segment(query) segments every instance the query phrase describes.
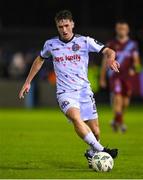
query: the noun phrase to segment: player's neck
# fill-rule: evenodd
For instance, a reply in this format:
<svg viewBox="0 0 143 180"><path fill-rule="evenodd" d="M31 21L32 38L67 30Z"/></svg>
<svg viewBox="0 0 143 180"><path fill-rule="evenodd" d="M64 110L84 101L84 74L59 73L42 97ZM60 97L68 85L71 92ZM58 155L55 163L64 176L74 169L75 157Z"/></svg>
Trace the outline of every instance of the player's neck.
<svg viewBox="0 0 143 180"><path fill-rule="evenodd" d="M74 37L75 35L73 32L70 37L67 39L65 39L59 36L59 39L64 42L67 43L71 41Z"/></svg>
<svg viewBox="0 0 143 180"><path fill-rule="evenodd" d="M119 42L122 43L126 43L129 39L129 37L127 36L118 36L116 37Z"/></svg>

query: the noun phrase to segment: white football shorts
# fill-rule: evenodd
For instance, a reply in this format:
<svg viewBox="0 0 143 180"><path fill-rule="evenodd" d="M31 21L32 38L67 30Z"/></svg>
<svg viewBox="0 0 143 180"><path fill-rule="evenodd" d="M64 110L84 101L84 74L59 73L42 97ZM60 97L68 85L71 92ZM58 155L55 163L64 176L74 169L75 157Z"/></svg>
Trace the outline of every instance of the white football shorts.
<svg viewBox="0 0 143 180"><path fill-rule="evenodd" d="M87 95L83 98L84 97L80 98L82 97L75 96L71 93L65 93L63 94L58 96L57 99L60 107L63 113L66 114L67 110L72 107L78 108L80 111L81 119L84 121L96 119L98 118L98 115L96 107L95 100L93 97L93 94L89 95Z"/></svg>

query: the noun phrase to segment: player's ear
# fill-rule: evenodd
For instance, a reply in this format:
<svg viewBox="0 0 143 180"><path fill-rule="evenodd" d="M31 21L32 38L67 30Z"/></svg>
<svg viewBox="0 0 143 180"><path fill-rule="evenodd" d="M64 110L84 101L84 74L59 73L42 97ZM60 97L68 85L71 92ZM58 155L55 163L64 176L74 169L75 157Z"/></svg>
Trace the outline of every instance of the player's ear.
<svg viewBox="0 0 143 180"><path fill-rule="evenodd" d="M74 25L74 21L72 21L72 28L74 28L75 24Z"/></svg>

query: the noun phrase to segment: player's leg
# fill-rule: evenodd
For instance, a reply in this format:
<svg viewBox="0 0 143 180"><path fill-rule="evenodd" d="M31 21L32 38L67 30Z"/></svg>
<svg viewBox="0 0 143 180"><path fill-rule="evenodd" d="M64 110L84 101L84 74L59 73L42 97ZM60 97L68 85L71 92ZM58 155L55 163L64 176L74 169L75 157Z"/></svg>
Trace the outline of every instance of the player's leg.
<svg viewBox="0 0 143 180"><path fill-rule="evenodd" d="M103 151L104 147L99 143L94 135L91 130L81 118L80 115L80 110L77 108L72 107L67 110L66 115L72 122L74 126L74 128L77 134L88 144L95 150L98 151Z"/></svg>
<svg viewBox="0 0 143 180"><path fill-rule="evenodd" d="M123 109L125 112L128 107L130 103L130 97L128 96L124 96L123 99Z"/></svg>
<svg viewBox="0 0 143 180"><path fill-rule="evenodd" d="M78 136L83 140L95 151L101 151L108 152L114 159L117 156L118 152L118 150L116 149L109 149L105 148L99 143L94 135L91 130L83 120L81 116L81 111L80 106L78 101L74 99L68 98L66 94L66 98L65 96L60 96L58 99L59 105L61 109L68 118L69 119L71 120L74 126L74 128ZM91 157L87 156L89 157L85 157L89 160L90 157L90 164L91 162ZM93 106L91 107L94 109L96 109ZM96 115L97 117L97 114L94 114L94 116ZM85 117L84 121L86 119ZM84 115L86 115L85 113ZM93 119L92 117L91 119Z"/></svg>
<svg viewBox="0 0 143 180"><path fill-rule="evenodd" d="M112 90L111 88L112 94L112 105L114 116L113 120L111 124L114 131L117 131L120 125L121 123L122 125L123 117L123 102L122 87L122 83L120 79L116 79L110 83L112 83Z"/></svg>
<svg viewBox="0 0 143 180"><path fill-rule="evenodd" d="M123 96L120 94L114 94L113 97L113 106L114 118L112 124L113 130L116 131L117 131L119 126L123 123Z"/></svg>
<svg viewBox="0 0 143 180"><path fill-rule="evenodd" d="M89 126L89 127L98 141L100 140L100 131L98 118L96 119L91 119L84 122Z"/></svg>
<svg viewBox="0 0 143 180"><path fill-rule="evenodd" d="M59 105L61 109L68 118L69 119L72 121L75 130L78 135L79 136L88 144L94 149L98 151L102 151L103 150L103 146L97 141L95 136L94 135L91 130L82 119L81 117L80 110L80 105L77 99L73 98L72 99L67 96L63 95L58 98Z"/></svg>
<svg viewBox="0 0 143 180"><path fill-rule="evenodd" d="M95 98L94 100L93 95L91 95L88 97L88 101L87 102L83 102L82 103L83 99L81 99L80 106L80 114L83 121L84 119L84 121L88 126L89 127L96 138L98 140L99 140L99 136L100 132L98 118L97 107L96 109Z"/></svg>
<svg viewBox="0 0 143 180"><path fill-rule="evenodd" d="M100 136L100 132L98 118L96 119L91 119L84 122L87 124L87 125L91 130L98 141L99 141ZM86 158L88 161L89 168L93 167L92 166L91 163L91 159L95 153L95 150L93 148L89 147L90 148L86 150L85 154L84 154Z"/></svg>
<svg viewBox="0 0 143 180"><path fill-rule="evenodd" d="M80 114L83 121L84 119L84 121L88 127L89 127L99 143L100 128L99 130L98 116L96 107L95 102L95 101L92 95L90 96L89 97L89 98L87 102L81 102L80 105ZM95 149L90 146L90 148L86 150L85 154L84 154L87 160L88 160L88 164L91 169L91 160L96 151ZM118 150L116 149L110 149L104 148L103 152L108 152L111 156L115 158L117 156Z"/></svg>
<svg viewBox="0 0 143 180"><path fill-rule="evenodd" d="M125 114L125 112L127 109L130 103L130 98L132 93L131 88L131 87L130 83L126 80L124 81L123 82L123 86L124 84L123 89L123 114ZM125 126L124 118L121 125L120 124L120 129L122 132L126 132L127 128L126 124Z"/></svg>
<svg viewBox="0 0 143 180"><path fill-rule="evenodd" d="M132 90L130 82L128 80L124 80L126 81L123 81L123 86L124 84L123 89L123 110L125 111L129 105L130 104L130 100L132 92L131 88Z"/></svg>
<svg viewBox="0 0 143 180"><path fill-rule="evenodd" d="M94 119L92 119L85 121L85 122L91 130L92 132L96 138L99 143L100 139L100 130L99 125L98 118ZM93 148L92 150L91 146L90 148L86 150L85 155L86 156L90 155L92 157L93 156L95 152Z"/></svg>
<svg viewBox="0 0 143 180"><path fill-rule="evenodd" d="M128 96L123 96L123 109L122 122L120 125L120 129L122 132L126 132L127 128L126 123L125 125L124 118L125 112L127 109L130 103L130 97Z"/></svg>
<svg viewBox="0 0 143 180"><path fill-rule="evenodd" d="M122 92L123 96L123 111L122 109L123 112L123 118L124 117L125 112L127 109L130 103L130 98L132 93L131 89L131 85L129 81L127 80L123 80L122 83L123 88ZM124 118L123 119L122 117L122 123L120 125L120 129L123 133L124 132L127 130L127 126L125 125Z"/></svg>
<svg viewBox="0 0 143 180"><path fill-rule="evenodd" d="M122 119L123 107L123 96L120 94L115 94L113 98L113 110L115 114L114 118L117 123L120 124L122 123Z"/></svg>

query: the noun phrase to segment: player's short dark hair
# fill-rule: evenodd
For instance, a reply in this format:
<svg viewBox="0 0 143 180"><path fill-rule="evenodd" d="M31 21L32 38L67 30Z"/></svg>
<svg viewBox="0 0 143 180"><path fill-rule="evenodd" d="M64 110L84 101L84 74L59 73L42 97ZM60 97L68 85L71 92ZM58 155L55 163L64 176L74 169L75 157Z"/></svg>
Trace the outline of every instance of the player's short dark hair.
<svg viewBox="0 0 143 180"><path fill-rule="evenodd" d="M68 10L64 10L60 11L56 14L55 19L56 23L57 22L63 19L69 19L71 22L73 20L72 13Z"/></svg>

